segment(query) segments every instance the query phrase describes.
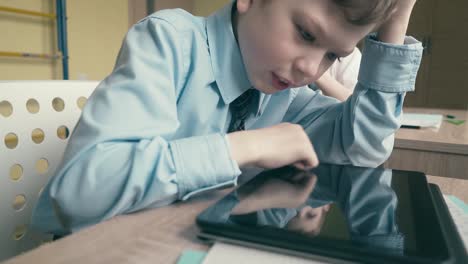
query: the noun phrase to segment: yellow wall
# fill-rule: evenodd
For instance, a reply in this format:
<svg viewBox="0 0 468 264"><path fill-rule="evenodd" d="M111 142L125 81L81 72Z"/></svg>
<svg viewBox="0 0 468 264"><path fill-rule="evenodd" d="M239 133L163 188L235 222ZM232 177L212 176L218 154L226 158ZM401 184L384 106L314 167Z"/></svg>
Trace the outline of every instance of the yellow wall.
<svg viewBox="0 0 468 264"><path fill-rule="evenodd" d="M211 14L213 12L222 7L229 2L231 2L228 0L194 0L194 7L193 14L199 16L207 16Z"/></svg>
<svg viewBox="0 0 468 264"><path fill-rule="evenodd" d="M67 0L67 16L69 59L69 79L79 79L100 80L106 77L111 71L114 65L117 54L128 27L129 15L128 1L135 0ZM51 54L57 52L55 20L9 13L0 11L0 51L7 51ZM62 73L61 60L0 57L0 80L62 79ZM55 13L55 0L0 0L0 6L10 7L30 10L45 13ZM193 14L200 16L206 16L225 5L230 0L193 0Z"/></svg>
<svg viewBox="0 0 468 264"><path fill-rule="evenodd" d="M52 49L56 49L55 35L53 27L54 23L47 19L7 13L0 11L0 51L10 51L40 53L50 53ZM0 79L49 79L55 76L56 69L55 64L48 60L29 59L19 58L0 57ZM52 1L44 0L0 0L0 6L4 6L32 10L45 13L49 13L53 8Z"/></svg>
<svg viewBox="0 0 468 264"><path fill-rule="evenodd" d="M67 4L69 19L68 18L69 32L70 70L70 79L77 79L82 76L92 80L100 80L106 77L112 70L123 39L128 29L128 0L68 0Z"/></svg>
<svg viewBox="0 0 468 264"><path fill-rule="evenodd" d="M96 80L100 80L109 74L113 66L123 38L128 28L128 0L71 0L67 1L68 29L69 67L70 79L82 78ZM8 13L0 11L0 51L12 51L42 53L53 53L57 50L55 22L46 19ZM61 61L34 59L0 57L0 80L62 79ZM24 9L47 13L55 13L55 0L0 0L0 6L4 6Z"/></svg>

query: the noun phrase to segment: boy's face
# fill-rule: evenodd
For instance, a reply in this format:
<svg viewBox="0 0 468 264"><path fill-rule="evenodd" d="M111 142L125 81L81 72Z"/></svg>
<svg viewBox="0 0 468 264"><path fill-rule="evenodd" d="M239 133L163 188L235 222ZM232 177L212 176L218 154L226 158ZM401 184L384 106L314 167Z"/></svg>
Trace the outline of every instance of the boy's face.
<svg viewBox="0 0 468 264"><path fill-rule="evenodd" d="M328 204L323 206L315 208L309 207L311 206L306 206L299 211L298 214L287 223L286 228L290 230L296 231L301 233L306 234L312 237L316 236L320 233L326 217L330 209L330 204Z"/></svg>
<svg viewBox="0 0 468 264"><path fill-rule="evenodd" d="M374 25L358 26L353 25L346 21L342 9L330 0L237 0L238 16L234 23L241 52L249 79L253 86L264 93L271 94L289 88L300 87L315 82L333 63L337 58L349 55L360 40L371 31Z"/></svg>

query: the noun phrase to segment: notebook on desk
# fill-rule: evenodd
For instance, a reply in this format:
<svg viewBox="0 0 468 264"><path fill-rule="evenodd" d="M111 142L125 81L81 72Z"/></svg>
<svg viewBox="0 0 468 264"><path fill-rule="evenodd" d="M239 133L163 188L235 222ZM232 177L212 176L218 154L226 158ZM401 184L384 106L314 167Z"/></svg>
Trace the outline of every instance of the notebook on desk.
<svg viewBox="0 0 468 264"><path fill-rule="evenodd" d="M439 114L429 114L409 113L404 113L402 117L401 126L404 127L409 127L428 128L439 129L441 125L443 118L443 116Z"/></svg>
<svg viewBox="0 0 468 264"><path fill-rule="evenodd" d="M313 259L323 260L360 262L437 263L468 263L467 254L462 241L456 230L439 190L435 185L428 184L424 175L420 173L324 164L313 170L306 172L300 172L290 168L284 168L263 173L240 187L200 214L197 219L201 238L216 241L223 241Z"/></svg>

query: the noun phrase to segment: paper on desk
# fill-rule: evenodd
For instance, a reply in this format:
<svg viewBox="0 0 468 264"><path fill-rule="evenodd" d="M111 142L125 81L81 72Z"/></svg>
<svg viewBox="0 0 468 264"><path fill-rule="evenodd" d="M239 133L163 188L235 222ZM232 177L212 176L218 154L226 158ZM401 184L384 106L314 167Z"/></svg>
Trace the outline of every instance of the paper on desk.
<svg viewBox="0 0 468 264"><path fill-rule="evenodd" d="M314 264L325 263L323 262L317 261L284 254L267 251L254 248L251 248L218 242L216 242L205 258L203 264L217 264L221 263L226 264L233 264L252 263L261 264L265 263L270 264L281 264L285 263L292 264Z"/></svg>
<svg viewBox="0 0 468 264"><path fill-rule="evenodd" d="M446 203L452 217L456 225L458 231L460 235L461 236L465 246L465 248L468 252L468 213L464 210L466 210L466 204L462 201L452 196L448 195L444 195L444 199Z"/></svg>
<svg viewBox="0 0 468 264"><path fill-rule="evenodd" d="M418 126L422 128L427 127L437 128L436 129L440 128L442 122L443 116L438 114L426 114L408 113L404 113L402 117L402 125L414 126Z"/></svg>

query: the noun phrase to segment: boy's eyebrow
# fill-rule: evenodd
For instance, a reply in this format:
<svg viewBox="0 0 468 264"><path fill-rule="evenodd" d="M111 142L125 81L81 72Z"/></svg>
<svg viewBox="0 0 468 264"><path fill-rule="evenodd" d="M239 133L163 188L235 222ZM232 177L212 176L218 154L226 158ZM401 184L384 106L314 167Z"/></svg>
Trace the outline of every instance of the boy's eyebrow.
<svg viewBox="0 0 468 264"><path fill-rule="evenodd" d="M320 24L316 22L313 18L305 14L302 14L302 20L304 21L306 28L307 31L311 32L318 32L318 34L322 36L325 35L324 32L324 31ZM354 47L350 50L340 50L337 52L336 52L339 56L340 57L345 57L349 55L354 51Z"/></svg>
<svg viewBox="0 0 468 264"><path fill-rule="evenodd" d="M307 30L310 31L317 32L321 35L325 34L324 33L323 29L320 24L316 23L313 18L305 14L302 14L301 19L305 24Z"/></svg>

